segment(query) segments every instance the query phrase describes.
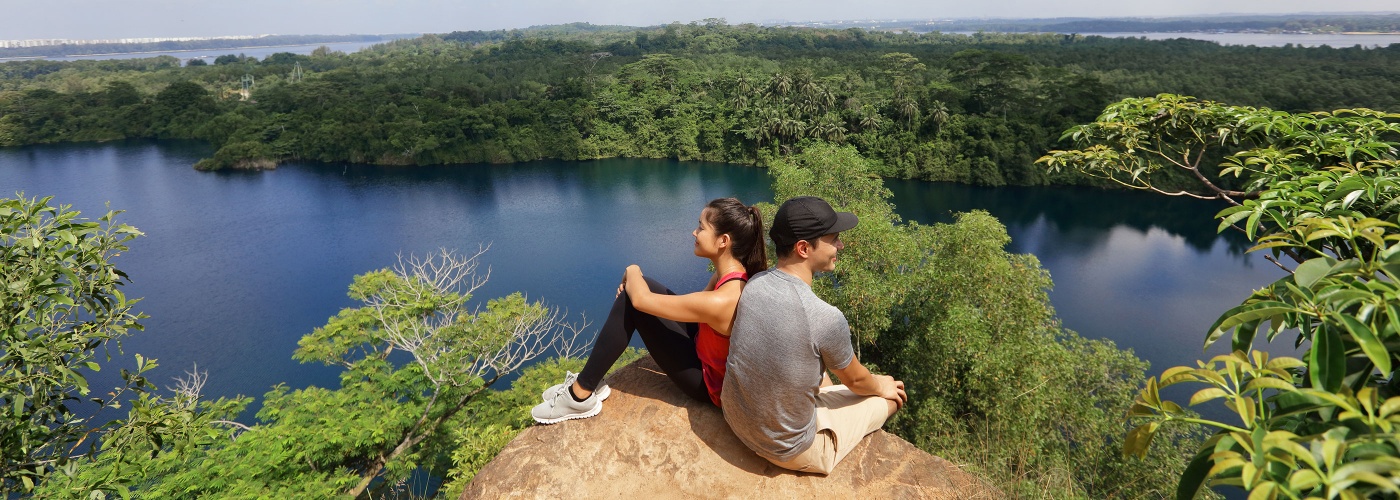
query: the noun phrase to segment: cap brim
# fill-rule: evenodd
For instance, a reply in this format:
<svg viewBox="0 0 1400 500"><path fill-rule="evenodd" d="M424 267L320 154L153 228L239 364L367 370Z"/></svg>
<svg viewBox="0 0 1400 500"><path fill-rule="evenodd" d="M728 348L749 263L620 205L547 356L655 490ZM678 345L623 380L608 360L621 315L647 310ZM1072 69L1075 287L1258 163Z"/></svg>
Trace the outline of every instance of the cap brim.
<svg viewBox="0 0 1400 500"><path fill-rule="evenodd" d="M837 219L836 223L828 230L826 234L831 234L846 231L856 227L859 221L857 216L851 213L843 212L836 212Z"/></svg>

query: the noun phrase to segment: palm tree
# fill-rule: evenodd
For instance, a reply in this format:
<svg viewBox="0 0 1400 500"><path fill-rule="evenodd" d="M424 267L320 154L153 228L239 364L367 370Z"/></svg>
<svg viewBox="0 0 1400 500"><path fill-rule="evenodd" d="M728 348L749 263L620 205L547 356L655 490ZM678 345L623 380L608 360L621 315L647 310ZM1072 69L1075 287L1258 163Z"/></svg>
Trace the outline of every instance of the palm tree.
<svg viewBox="0 0 1400 500"><path fill-rule="evenodd" d="M877 114L872 113L870 114L863 114L859 122L859 126L862 131L867 130L879 130L881 123Z"/></svg>
<svg viewBox="0 0 1400 500"><path fill-rule="evenodd" d="M753 91L752 82L747 75L741 74L735 79L735 87L738 93L743 94L747 94Z"/></svg>
<svg viewBox="0 0 1400 500"><path fill-rule="evenodd" d="M782 120L779 125L779 135L791 139L800 139L807 126L801 121L794 118L787 118Z"/></svg>
<svg viewBox="0 0 1400 500"><path fill-rule="evenodd" d="M941 131L942 127L946 123L950 116L946 104L940 100L936 100L931 103L929 110L930 114L930 118L936 126L938 131Z"/></svg>
<svg viewBox="0 0 1400 500"><path fill-rule="evenodd" d="M830 115L826 115L819 121L815 127L817 133L812 135L820 137L830 142L839 143L845 141L846 128L840 124L834 116Z"/></svg>
<svg viewBox="0 0 1400 500"><path fill-rule="evenodd" d="M917 119L920 111L917 104L914 100L907 98L901 98L895 102L895 110L896 114L903 118L907 126L912 125L913 121Z"/></svg>
<svg viewBox="0 0 1400 500"><path fill-rule="evenodd" d="M788 76L782 73L775 73L769 83L769 95L776 98L784 97L792 90L792 79Z"/></svg>

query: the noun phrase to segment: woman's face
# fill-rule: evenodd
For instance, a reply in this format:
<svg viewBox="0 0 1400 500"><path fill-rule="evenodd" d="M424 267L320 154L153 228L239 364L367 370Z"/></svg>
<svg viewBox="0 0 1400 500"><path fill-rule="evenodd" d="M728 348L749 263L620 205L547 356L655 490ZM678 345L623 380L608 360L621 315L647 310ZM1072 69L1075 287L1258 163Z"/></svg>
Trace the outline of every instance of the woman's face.
<svg viewBox="0 0 1400 500"><path fill-rule="evenodd" d="M692 233L695 239L695 247L694 252L696 256L708 258L716 257L728 249L728 237L718 234L714 227L709 220L709 209L702 211L698 219L697 227Z"/></svg>

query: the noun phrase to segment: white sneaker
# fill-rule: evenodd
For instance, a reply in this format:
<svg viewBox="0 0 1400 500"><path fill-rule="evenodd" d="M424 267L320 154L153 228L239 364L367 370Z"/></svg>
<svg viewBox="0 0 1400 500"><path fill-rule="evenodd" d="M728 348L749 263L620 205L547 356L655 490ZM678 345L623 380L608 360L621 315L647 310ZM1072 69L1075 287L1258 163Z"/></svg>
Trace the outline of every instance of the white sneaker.
<svg viewBox="0 0 1400 500"><path fill-rule="evenodd" d="M531 410L532 417L538 422L544 424L554 424L565 420L586 418L597 415L601 411L602 405L601 393L596 391L583 401L575 401L569 388L573 381L570 381L566 384L562 384L541 403Z"/></svg>
<svg viewBox="0 0 1400 500"><path fill-rule="evenodd" d="M573 385L577 378L578 374L566 371L566 377L564 382L560 384L556 384L546 389L541 396L542 401L548 401L557 390L561 387L568 387ZM606 400L610 395L610 389L605 379L594 392L598 397L600 402Z"/></svg>

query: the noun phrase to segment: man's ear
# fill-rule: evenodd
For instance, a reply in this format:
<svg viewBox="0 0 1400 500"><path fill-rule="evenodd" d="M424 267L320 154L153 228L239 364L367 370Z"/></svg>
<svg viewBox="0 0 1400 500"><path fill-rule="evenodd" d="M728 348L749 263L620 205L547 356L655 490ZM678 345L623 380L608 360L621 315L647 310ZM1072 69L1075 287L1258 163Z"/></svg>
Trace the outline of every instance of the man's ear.
<svg viewBox="0 0 1400 500"><path fill-rule="evenodd" d="M805 240L800 240L794 244L793 250L793 254L803 259L805 259L809 257L811 251L811 247L809 242Z"/></svg>

